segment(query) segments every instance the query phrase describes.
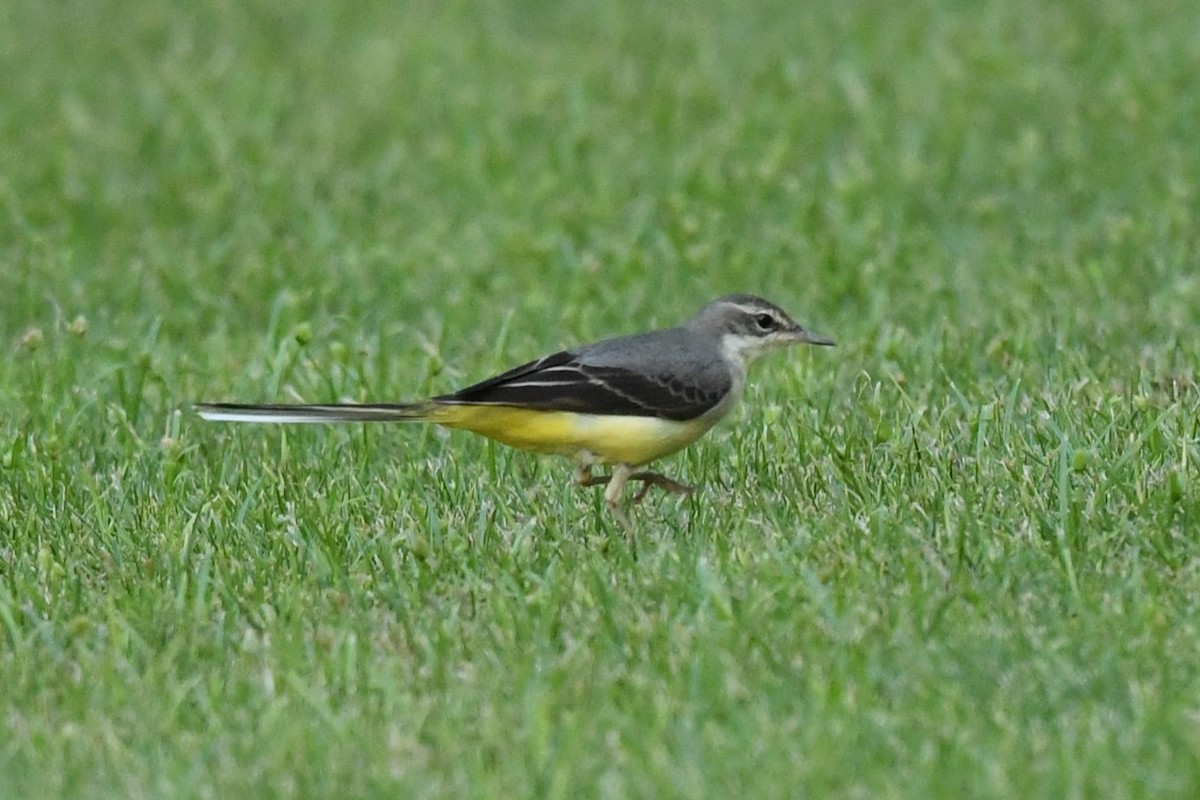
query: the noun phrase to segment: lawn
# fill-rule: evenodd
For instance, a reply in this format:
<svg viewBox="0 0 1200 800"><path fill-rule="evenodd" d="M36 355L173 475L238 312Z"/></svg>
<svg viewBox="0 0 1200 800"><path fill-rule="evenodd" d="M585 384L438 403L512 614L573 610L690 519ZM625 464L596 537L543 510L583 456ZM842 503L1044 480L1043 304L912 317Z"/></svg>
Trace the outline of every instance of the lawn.
<svg viewBox="0 0 1200 800"><path fill-rule="evenodd" d="M515 797L1193 798L1200 793L1200 16L1191 2L845 2L552 3L18 0L0 5L0 798ZM699 444L655 466L704 490L686 498L656 494L634 510L631 537L608 517L598 491L569 485L570 465L425 426L239 427L199 421L192 401L397 401L449 390L566 345L683 321L708 299L733 290L767 295L840 346L775 354L756 366L743 406Z"/></svg>

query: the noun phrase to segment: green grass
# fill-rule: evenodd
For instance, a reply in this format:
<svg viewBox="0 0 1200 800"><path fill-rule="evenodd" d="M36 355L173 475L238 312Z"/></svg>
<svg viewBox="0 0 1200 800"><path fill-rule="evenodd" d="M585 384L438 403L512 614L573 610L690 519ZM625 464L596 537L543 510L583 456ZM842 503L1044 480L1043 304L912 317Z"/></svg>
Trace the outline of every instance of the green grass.
<svg viewBox="0 0 1200 800"><path fill-rule="evenodd" d="M1200 225L1200 24L1191 2L647 3L192 3L17 0L0 6L0 612L0 797L907 797L1188 798L1200 795ZM607 518L597 493L568 486L569 468L462 435L415 427L288 429L205 425L188 410L192 400L397 400L449 389L565 344L676 322L725 291L761 292L841 346L774 356L757 369L744 407L700 444L658 466L706 490L688 499L656 496L638 509L632 540Z"/></svg>

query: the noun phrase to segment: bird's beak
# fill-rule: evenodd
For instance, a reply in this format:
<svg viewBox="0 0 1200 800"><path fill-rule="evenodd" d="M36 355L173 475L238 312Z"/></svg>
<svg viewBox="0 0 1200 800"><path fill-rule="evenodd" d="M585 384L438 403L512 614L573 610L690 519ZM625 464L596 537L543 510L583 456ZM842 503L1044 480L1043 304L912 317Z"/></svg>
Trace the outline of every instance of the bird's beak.
<svg viewBox="0 0 1200 800"><path fill-rule="evenodd" d="M835 346L835 341L829 338L801 328L799 328L792 333L792 340L796 343L808 344L822 346Z"/></svg>

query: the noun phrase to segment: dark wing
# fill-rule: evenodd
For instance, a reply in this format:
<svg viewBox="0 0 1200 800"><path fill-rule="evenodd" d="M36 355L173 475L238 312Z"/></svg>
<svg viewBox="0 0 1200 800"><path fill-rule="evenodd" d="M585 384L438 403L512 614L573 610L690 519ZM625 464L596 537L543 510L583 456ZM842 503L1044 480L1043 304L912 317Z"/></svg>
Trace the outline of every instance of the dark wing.
<svg viewBox="0 0 1200 800"><path fill-rule="evenodd" d="M610 365L582 363L578 355L570 352L560 352L521 366L490 379L453 393L434 398L435 402L449 404L505 405L544 410L555 410L597 414L653 417L681 421L695 418L716 406L730 390L730 380L690 382L656 369L631 369Z"/></svg>

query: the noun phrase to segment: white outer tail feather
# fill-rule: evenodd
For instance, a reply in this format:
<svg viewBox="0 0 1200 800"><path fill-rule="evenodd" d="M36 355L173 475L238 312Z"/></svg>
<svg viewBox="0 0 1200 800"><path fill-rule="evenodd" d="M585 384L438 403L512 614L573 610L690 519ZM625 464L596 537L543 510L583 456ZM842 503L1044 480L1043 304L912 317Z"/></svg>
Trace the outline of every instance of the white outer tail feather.
<svg viewBox="0 0 1200 800"><path fill-rule="evenodd" d="M421 421L428 418L430 406L425 404L363 405L344 404L324 405L267 405L208 403L198 403L195 407L198 415L207 421L276 424L319 424L349 422Z"/></svg>

